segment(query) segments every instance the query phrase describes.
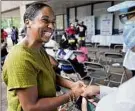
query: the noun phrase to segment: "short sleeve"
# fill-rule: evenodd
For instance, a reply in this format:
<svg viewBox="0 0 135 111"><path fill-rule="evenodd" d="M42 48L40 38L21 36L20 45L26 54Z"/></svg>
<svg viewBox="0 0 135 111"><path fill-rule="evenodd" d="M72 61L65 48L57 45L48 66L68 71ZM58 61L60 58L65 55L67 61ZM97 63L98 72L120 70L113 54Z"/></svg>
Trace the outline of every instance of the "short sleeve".
<svg viewBox="0 0 135 111"><path fill-rule="evenodd" d="M26 88L34 86L38 85L37 84L37 72L35 68L33 66L31 61L26 57L22 55L21 57L16 57L14 61L14 59L10 60L7 60L4 67L3 68L3 78L6 84L7 84L8 90L13 90L19 88Z"/></svg>

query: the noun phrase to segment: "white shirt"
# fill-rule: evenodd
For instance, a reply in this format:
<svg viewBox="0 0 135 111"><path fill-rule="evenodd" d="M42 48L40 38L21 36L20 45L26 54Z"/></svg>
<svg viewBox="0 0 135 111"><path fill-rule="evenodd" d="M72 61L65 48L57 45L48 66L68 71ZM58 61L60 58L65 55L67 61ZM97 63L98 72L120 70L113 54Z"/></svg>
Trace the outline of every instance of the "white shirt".
<svg viewBox="0 0 135 111"><path fill-rule="evenodd" d="M47 54L48 54L55 58L56 54L54 50L54 49L57 50L58 50L59 46L57 42L51 39L50 38L49 42L45 43L45 47L52 47L52 49L47 48L49 49L46 48L46 50Z"/></svg>
<svg viewBox="0 0 135 111"><path fill-rule="evenodd" d="M100 86L100 97L102 98L97 105L96 110L94 111L135 111L135 87L134 89L135 81L135 77L132 78L126 82L122 84L119 88L110 88L106 86Z"/></svg>
<svg viewBox="0 0 135 111"><path fill-rule="evenodd" d="M128 49L125 56L123 63L123 66L130 70L135 70L135 52L133 52L129 49Z"/></svg>
<svg viewBox="0 0 135 111"><path fill-rule="evenodd" d="M62 35L62 38L65 42L66 40L66 39L65 35Z"/></svg>

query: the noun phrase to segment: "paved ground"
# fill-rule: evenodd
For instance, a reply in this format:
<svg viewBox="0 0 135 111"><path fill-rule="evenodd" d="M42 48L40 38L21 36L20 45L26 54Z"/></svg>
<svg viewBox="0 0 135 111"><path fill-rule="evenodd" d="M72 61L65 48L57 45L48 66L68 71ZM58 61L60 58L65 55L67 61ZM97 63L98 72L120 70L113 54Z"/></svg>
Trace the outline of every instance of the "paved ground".
<svg viewBox="0 0 135 111"><path fill-rule="evenodd" d="M1 107L2 111L6 111L7 107L7 103L6 94L6 87L4 83L4 81L3 83L1 79L0 82L2 86L2 101L1 99L2 104L0 104L0 109ZM7 39L8 45L8 50L10 50L12 46L12 42L10 38ZM113 76L112 79L119 80L120 78L121 77L115 76ZM110 86L117 86L120 84L110 84ZM83 81L86 83L88 83L88 80ZM91 52L90 54L89 52L89 56L92 56ZM99 83L102 83L102 81L99 81ZM100 51L101 51L101 50L100 49ZM98 56L99 58L99 55ZM93 84L94 84L94 83L93 82Z"/></svg>

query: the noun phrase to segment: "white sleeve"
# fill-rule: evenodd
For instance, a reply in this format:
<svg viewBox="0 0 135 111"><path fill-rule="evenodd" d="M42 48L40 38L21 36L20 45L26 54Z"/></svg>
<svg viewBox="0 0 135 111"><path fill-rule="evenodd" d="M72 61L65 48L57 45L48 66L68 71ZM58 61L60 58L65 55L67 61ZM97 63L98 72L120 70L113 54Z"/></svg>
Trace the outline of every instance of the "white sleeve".
<svg viewBox="0 0 135 111"><path fill-rule="evenodd" d="M113 87L115 88L113 88L105 86L100 86L100 96L99 94L100 99L105 96L117 90L118 88Z"/></svg>
<svg viewBox="0 0 135 111"><path fill-rule="evenodd" d="M122 52L127 52L128 49L125 43L123 43L123 47Z"/></svg>

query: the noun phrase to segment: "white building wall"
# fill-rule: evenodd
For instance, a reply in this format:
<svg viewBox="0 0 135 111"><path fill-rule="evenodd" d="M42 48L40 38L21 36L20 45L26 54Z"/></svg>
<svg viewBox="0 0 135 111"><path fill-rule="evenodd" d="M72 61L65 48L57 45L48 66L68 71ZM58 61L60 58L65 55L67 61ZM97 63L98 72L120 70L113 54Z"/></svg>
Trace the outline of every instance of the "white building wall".
<svg viewBox="0 0 135 111"><path fill-rule="evenodd" d="M100 30L100 25L101 27L100 20L100 16L104 14L110 14L107 12L107 8L111 7L111 2L104 2L106 3L102 3L94 4L93 14L96 18L96 29L99 30ZM91 5L89 5L85 6L77 7L77 18L78 20L85 17L86 16L90 16L91 14ZM114 13L115 16L114 17L114 25L113 29L117 29L119 30L123 29L123 25L120 21L118 16L119 14L119 12ZM74 22L75 18L75 8L71 8L70 11L70 22ZM114 5L120 3L120 1L116 1L115 0Z"/></svg>
<svg viewBox="0 0 135 111"><path fill-rule="evenodd" d="M104 14L108 14L107 9L108 8L111 6L111 2L107 2L105 3L95 4L94 7L93 14L96 18L96 29L100 30L100 16Z"/></svg>

